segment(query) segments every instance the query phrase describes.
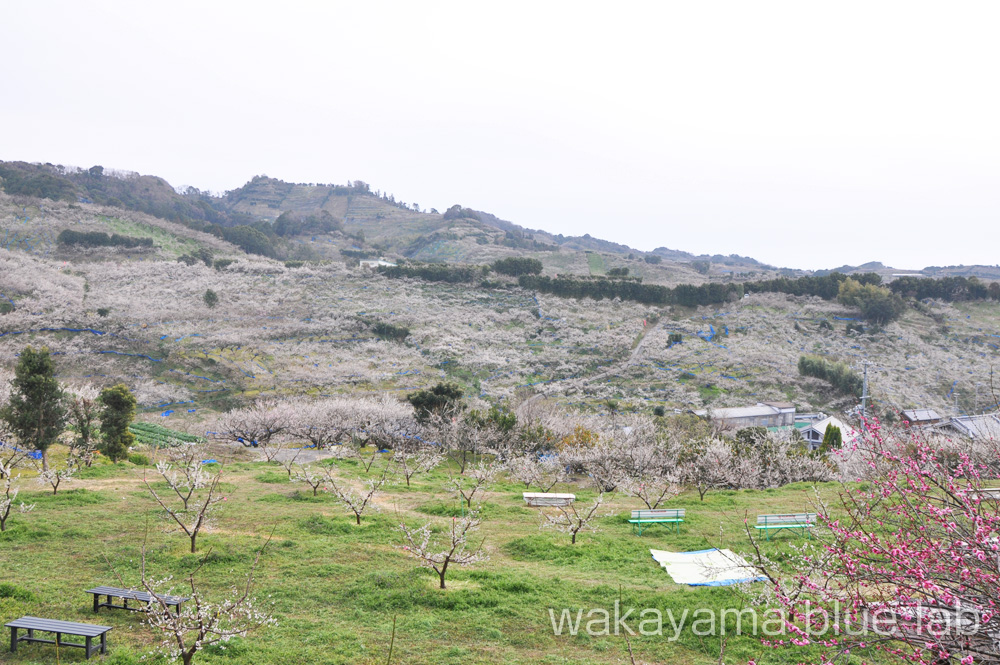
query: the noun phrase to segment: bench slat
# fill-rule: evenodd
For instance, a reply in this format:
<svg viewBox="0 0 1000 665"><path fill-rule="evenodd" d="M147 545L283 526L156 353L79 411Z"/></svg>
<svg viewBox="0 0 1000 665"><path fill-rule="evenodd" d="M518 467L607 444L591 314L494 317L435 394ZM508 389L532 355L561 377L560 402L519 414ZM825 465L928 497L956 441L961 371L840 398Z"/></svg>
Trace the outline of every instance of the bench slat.
<svg viewBox="0 0 1000 665"><path fill-rule="evenodd" d="M36 630L46 632L61 633L86 637L97 637L111 630L113 627L56 620L45 619L36 617L26 616L5 624L5 627L12 628Z"/></svg>
<svg viewBox="0 0 1000 665"><path fill-rule="evenodd" d="M113 587L99 586L85 592L95 595L101 595L133 600L137 600L141 602L150 602L152 597L149 593L141 591L137 591ZM167 604L171 605L188 601L189 597L179 597L163 595L157 596Z"/></svg>
<svg viewBox="0 0 1000 665"><path fill-rule="evenodd" d="M801 524L813 524L816 520L816 513L800 513L798 514L783 514L759 515L757 519L757 525L763 525Z"/></svg>
<svg viewBox="0 0 1000 665"><path fill-rule="evenodd" d="M685 509L656 509L654 510L633 510L631 514L632 519L645 519L668 518L683 518L685 515Z"/></svg>

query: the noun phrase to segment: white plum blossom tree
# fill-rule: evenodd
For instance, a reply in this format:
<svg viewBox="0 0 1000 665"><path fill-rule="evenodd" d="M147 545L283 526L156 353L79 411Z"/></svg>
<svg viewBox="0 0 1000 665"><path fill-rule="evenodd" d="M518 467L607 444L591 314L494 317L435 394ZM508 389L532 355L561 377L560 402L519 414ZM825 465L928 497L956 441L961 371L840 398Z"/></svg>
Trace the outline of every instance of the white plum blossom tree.
<svg viewBox="0 0 1000 665"><path fill-rule="evenodd" d="M196 553L196 543L198 535L211 527L211 515L225 497L219 495L219 485L223 472L221 465L215 473L209 472L201 462L202 451L199 445L188 445L185 449L175 455L176 463L161 461L156 466L157 472L173 493L175 500L181 504L176 507L171 505L170 497L161 497L143 472L143 482L155 502L164 510L166 514L189 539L191 553Z"/></svg>
<svg viewBox="0 0 1000 665"><path fill-rule="evenodd" d="M8 520L13 512L24 514L31 512L36 504L25 504L22 500L15 512L14 508L19 492L17 485L20 475L14 475L14 468L0 464L0 499L0 532L6 530Z"/></svg>
<svg viewBox="0 0 1000 665"><path fill-rule="evenodd" d="M481 540L477 547L474 543L470 546L469 539L481 527L481 520L477 512L473 511L461 517L452 518L449 529L440 537L435 537L432 523L428 523L418 528L412 528L401 522L399 527L405 542L403 549L418 560L422 566L433 569L439 575L439 589L446 589L446 575L450 565L469 566L489 560L483 549L485 539Z"/></svg>

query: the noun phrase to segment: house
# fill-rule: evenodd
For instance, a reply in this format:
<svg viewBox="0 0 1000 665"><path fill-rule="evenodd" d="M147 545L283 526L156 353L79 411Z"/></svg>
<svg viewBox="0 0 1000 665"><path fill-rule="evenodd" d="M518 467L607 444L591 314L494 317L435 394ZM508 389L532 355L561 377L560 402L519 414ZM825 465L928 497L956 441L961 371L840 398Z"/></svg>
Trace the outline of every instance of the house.
<svg viewBox="0 0 1000 665"><path fill-rule="evenodd" d="M995 440L1000 441L1000 417L996 414L982 414L984 415L960 416L953 417L946 425L960 434L969 438L980 440Z"/></svg>
<svg viewBox="0 0 1000 665"><path fill-rule="evenodd" d="M375 269L379 267L395 267L398 265L391 262L385 261L383 258L378 260L361 260L359 263L360 267L364 268Z"/></svg>
<svg viewBox="0 0 1000 665"><path fill-rule="evenodd" d="M796 408L793 404L785 402L761 402L753 406L697 410L693 412L697 416L708 419L723 427L741 428L758 426L767 427L782 427L794 425Z"/></svg>
<svg viewBox="0 0 1000 665"><path fill-rule="evenodd" d="M932 409L911 409L902 411L902 419L912 426L916 426L920 427L938 424L943 419Z"/></svg>
<svg viewBox="0 0 1000 665"><path fill-rule="evenodd" d="M823 440L828 426L831 425L840 429L842 438L842 444L847 444L852 443L859 437L859 433L855 429L836 418L831 416L810 424L799 431L811 450L817 450L821 445Z"/></svg>

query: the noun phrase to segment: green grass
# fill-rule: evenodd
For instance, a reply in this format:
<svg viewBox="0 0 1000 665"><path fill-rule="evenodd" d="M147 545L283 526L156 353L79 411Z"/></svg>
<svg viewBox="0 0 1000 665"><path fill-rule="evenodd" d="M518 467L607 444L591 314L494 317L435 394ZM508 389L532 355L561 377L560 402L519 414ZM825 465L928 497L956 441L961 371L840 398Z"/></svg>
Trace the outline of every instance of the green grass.
<svg viewBox="0 0 1000 665"><path fill-rule="evenodd" d="M161 449L177 441L190 443L205 441L204 437L192 435L167 428L156 424L139 422L129 425L129 430L133 433L138 443Z"/></svg>
<svg viewBox="0 0 1000 665"><path fill-rule="evenodd" d="M170 258L174 258L182 254L188 253L193 250L197 250L201 245L195 240L178 236L158 227L120 218L102 217L98 218L108 227L109 232L136 237L152 238L154 245Z"/></svg>
<svg viewBox="0 0 1000 665"><path fill-rule="evenodd" d="M591 276L602 276L606 275L606 270L603 258L600 254L593 252L587 252L587 260Z"/></svg>
<svg viewBox="0 0 1000 665"><path fill-rule="evenodd" d="M415 477L411 488L395 484L378 501L381 511L364 515L361 526L329 493L314 497L306 486L287 482L287 474L277 464L235 463L225 467L224 495L214 530L200 537L198 554L187 553L188 541L181 534L168 532L168 523L142 487L139 469L129 464L100 466L93 477L74 482L54 497L26 483L20 498L38 505L31 515L13 515L8 531L0 535L0 570L17 572L0 587L0 624L23 614L112 625L108 663L138 663L154 644L154 635L133 613L104 612L94 617L85 589L98 584L118 584L112 566L129 585L137 582L140 544L147 537L151 575L179 580L200 566L198 581L214 594L223 594L248 566L254 552L274 530L259 576L258 597L272 601L278 625L239 640L226 649L210 648L196 658L198 663L386 663L393 618L397 620L392 664L605 664L626 662L622 637L553 636L548 608L612 608L620 593L624 606L675 611L740 607L741 599L733 588L678 587L649 556L649 548L688 551L720 546L746 552L743 515L805 509L813 488L803 484L770 491L719 491L699 502L696 493L679 496L671 505L689 510L680 534L653 527L640 538L632 534L626 516L636 503L617 497L595 533L583 533L574 546L565 534L540 530L538 510L525 508L518 485L502 483L484 498L482 538L491 560L474 567L449 570L447 591L436 588L436 574L420 567L402 548L398 525L432 522L441 530L463 509L444 489L449 475L441 470ZM676 643L664 637L633 637L637 661L686 664L718 663L720 638L699 638L686 631ZM725 662L794 663L811 655L764 648L754 636L729 636ZM3 656L5 663L55 662L55 649L35 644ZM764 546L779 561L801 537L781 533ZM358 465L340 462L342 473L360 480L367 478ZM575 491L583 502L594 495L580 482L558 489ZM82 661L82 652L62 650L61 662Z"/></svg>

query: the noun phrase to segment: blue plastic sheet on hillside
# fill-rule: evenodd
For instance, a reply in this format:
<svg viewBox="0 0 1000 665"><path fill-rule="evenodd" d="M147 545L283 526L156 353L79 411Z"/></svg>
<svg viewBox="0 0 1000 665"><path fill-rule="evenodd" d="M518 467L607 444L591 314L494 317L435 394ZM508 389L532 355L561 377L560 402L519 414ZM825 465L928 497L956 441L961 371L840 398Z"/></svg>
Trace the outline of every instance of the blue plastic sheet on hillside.
<svg viewBox="0 0 1000 665"><path fill-rule="evenodd" d="M23 449L19 448L12 444L10 444L0 441L0 448L7 448L12 450L16 452L26 452L29 458L37 460L41 460L43 456L42 452L38 451L27 451Z"/></svg>

